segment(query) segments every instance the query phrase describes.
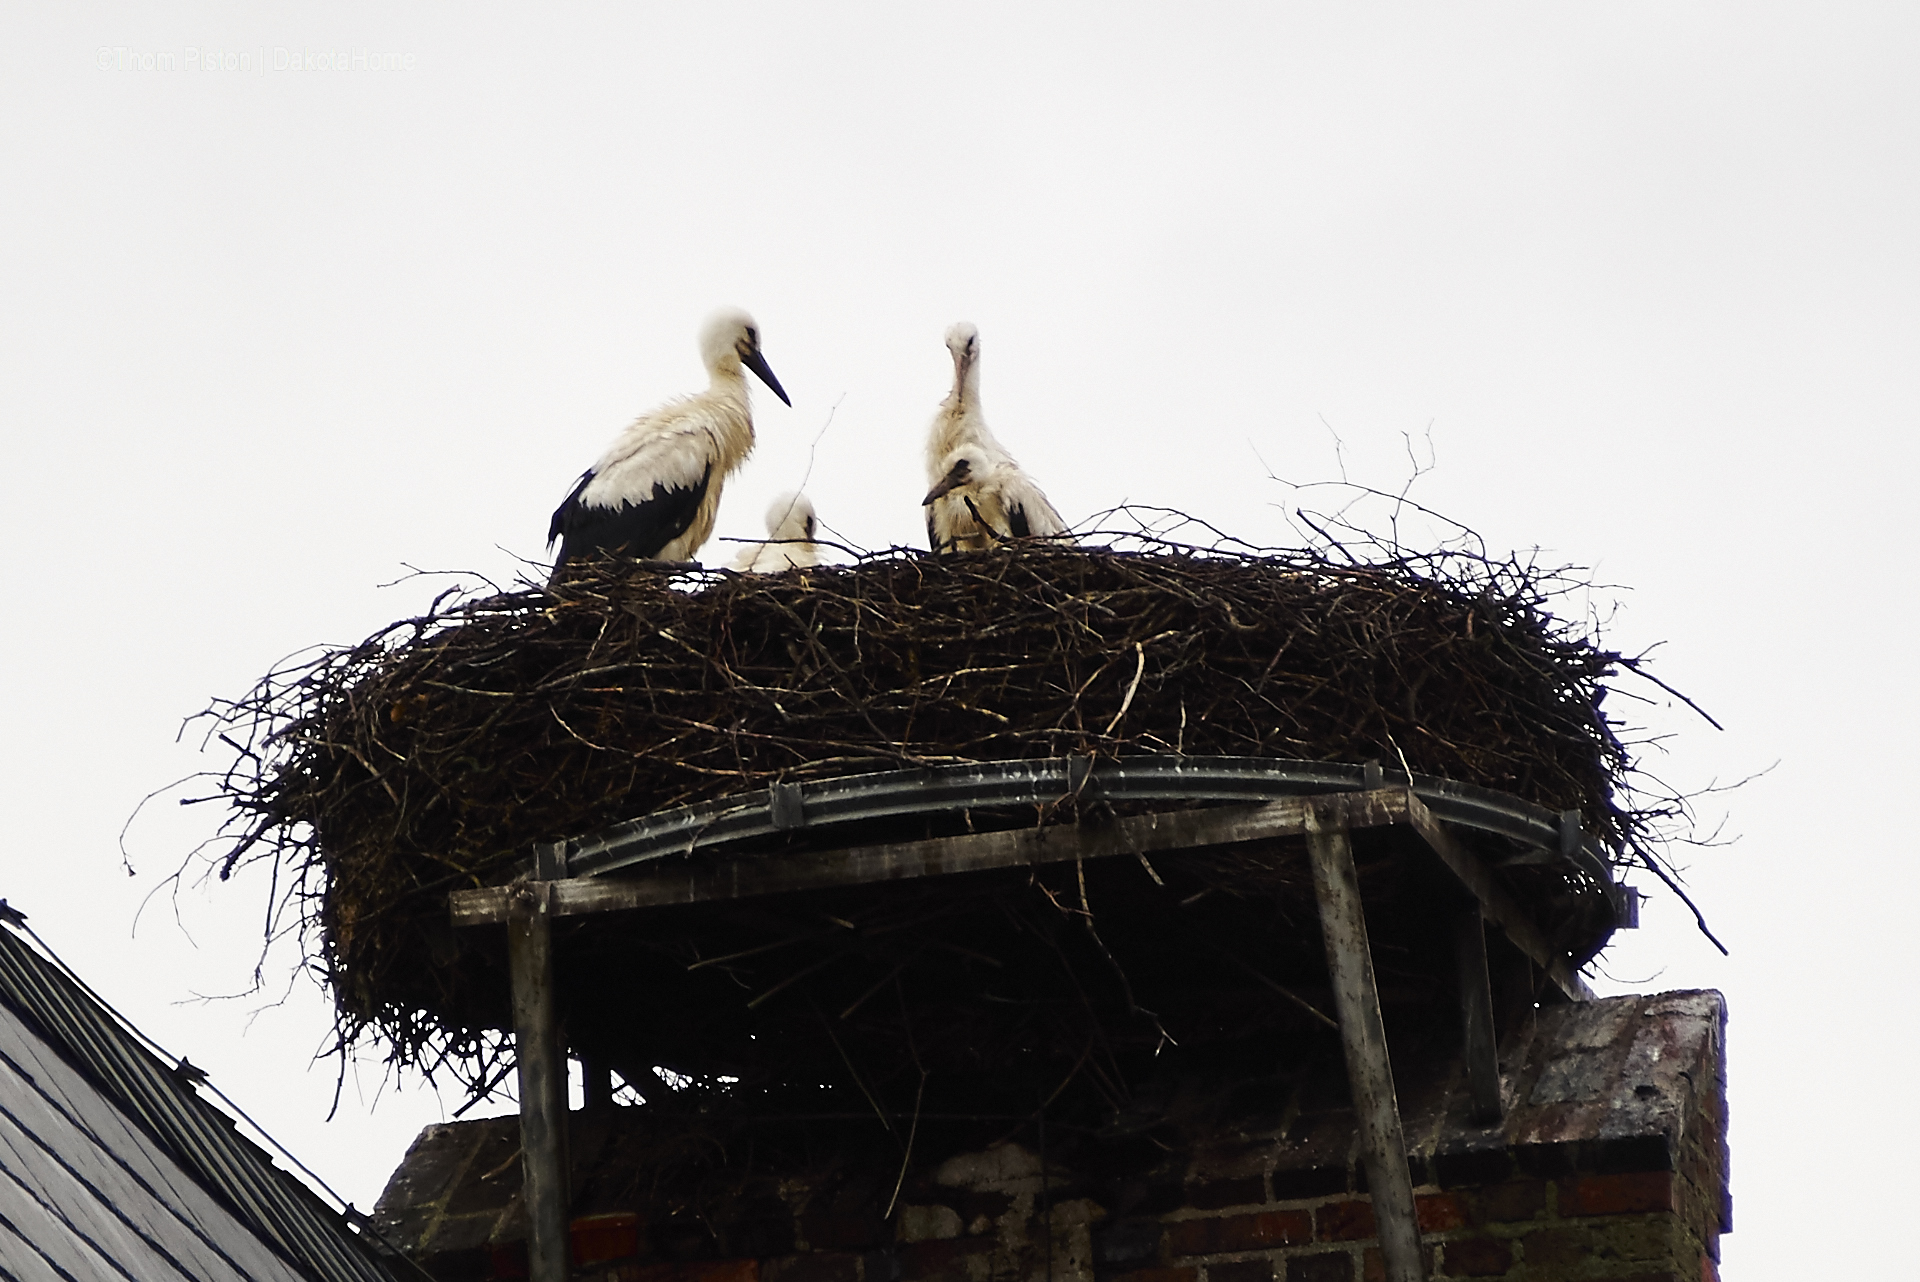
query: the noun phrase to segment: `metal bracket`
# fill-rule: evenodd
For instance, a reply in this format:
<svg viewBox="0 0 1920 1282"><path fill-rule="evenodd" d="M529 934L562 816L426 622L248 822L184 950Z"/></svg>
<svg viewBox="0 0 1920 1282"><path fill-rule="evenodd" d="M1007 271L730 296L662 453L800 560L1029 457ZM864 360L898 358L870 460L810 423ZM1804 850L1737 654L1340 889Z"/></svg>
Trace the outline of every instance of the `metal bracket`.
<svg viewBox="0 0 1920 1282"><path fill-rule="evenodd" d="M565 880L569 875L567 842L563 841L552 843L534 843L534 879L541 881Z"/></svg>
<svg viewBox="0 0 1920 1282"><path fill-rule="evenodd" d="M800 784L780 781L769 788L769 810L771 823L776 830L787 831L804 827L807 823Z"/></svg>
<svg viewBox="0 0 1920 1282"><path fill-rule="evenodd" d="M1558 821L1559 853L1563 859L1571 859L1581 846L1583 837L1580 812L1576 810L1570 809L1559 812Z"/></svg>
<svg viewBox="0 0 1920 1282"><path fill-rule="evenodd" d="M1640 907L1643 896L1633 886L1621 883L1619 887L1620 893L1615 929L1640 929Z"/></svg>
<svg viewBox="0 0 1920 1282"><path fill-rule="evenodd" d="M1384 772L1381 763L1377 761L1368 761L1363 764L1363 788L1370 791L1379 789L1384 786Z"/></svg>

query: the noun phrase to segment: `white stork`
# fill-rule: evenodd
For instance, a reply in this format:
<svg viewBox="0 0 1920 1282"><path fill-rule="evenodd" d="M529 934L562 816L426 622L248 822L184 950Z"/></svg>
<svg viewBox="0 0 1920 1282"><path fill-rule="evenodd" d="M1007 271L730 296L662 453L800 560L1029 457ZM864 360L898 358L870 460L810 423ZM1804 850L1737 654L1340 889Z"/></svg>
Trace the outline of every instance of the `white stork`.
<svg viewBox="0 0 1920 1282"><path fill-rule="evenodd" d="M728 568L745 573L777 573L788 569L813 567L821 562L821 547L814 539L817 521L813 504L803 493L785 492L775 497L765 514L765 522L769 537L768 541L749 543L742 547Z"/></svg>
<svg viewBox="0 0 1920 1282"><path fill-rule="evenodd" d="M947 330L946 342L954 363L954 386L940 406L930 428L927 451L929 493L923 498L930 546L935 552L983 549L1008 538L1066 535L1067 526L1044 494L999 442L988 427L979 406L979 333L973 324L960 321Z"/></svg>
<svg viewBox="0 0 1920 1282"><path fill-rule="evenodd" d="M954 366L953 388L941 403L930 428L927 446L928 484L935 484L945 473L947 455L964 443L984 439L997 445L979 407L979 366L980 342L977 328L969 322L958 322L950 327L945 338Z"/></svg>
<svg viewBox="0 0 1920 1282"><path fill-rule="evenodd" d="M1010 456L993 445L978 443L962 446L948 454L945 473L922 501L926 508L930 544L935 551L979 551L1009 539L1042 537L1070 543L1067 526L1045 494Z"/></svg>
<svg viewBox="0 0 1920 1282"><path fill-rule="evenodd" d="M746 312L730 308L714 314L700 330L699 345L711 384L701 393L673 400L641 416L621 433L597 463L583 475L551 519L548 542L561 541L555 574L569 561L600 552L671 561L689 561L711 536L723 483L753 450L754 438L749 393L743 370L752 370L784 403L792 404L761 353L758 326Z"/></svg>

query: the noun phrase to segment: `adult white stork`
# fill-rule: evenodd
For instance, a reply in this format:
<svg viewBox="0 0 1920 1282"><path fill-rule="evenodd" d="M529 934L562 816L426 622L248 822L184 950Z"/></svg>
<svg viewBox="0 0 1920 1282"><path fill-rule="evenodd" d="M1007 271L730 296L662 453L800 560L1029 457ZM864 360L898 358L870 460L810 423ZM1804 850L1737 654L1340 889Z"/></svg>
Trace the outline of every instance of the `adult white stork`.
<svg viewBox="0 0 1920 1282"><path fill-rule="evenodd" d="M711 381L706 391L669 402L645 414L625 429L553 514L548 542L561 541L554 574L569 561L602 551L669 561L688 561L710 538L724 481L749 455L755 442L745 370L752 370L784 403L791 403L760 351L759 327L745 311L727 308L710 317L699 332L700 351Z"/></svg>
<svg viewBox="0 0 1920 1282"><path fill-rule="evenodd" d="M922 501L926 508L930 544L936 552L982 550L1009 539L1043 537L1071 543L1068 527L1044 493L1011 457L992 444L974 443L958 447L946 457L946 471Z"/></svg>
<svg viewBox="0 0 1920 1282"><path fill-rule="evenodd" d="M744 544L727 568L744 573L777 573L788 569L814 567L821 562L821 547L814 539L817 519L813 504L803 493L785 492L775 497L764 515L769 537L767 541Z"/></svg>
<svg viewBox="0 0 1920 1282"><path fill-rule="evenodd" d="M923 499L930 547L936 552L983 549L1007 538L1065 535L1067 527L1039 487L1029 478L988 428L979 405L980 338L976 326L960 321L948 329L945 341L954 362L954 386L940 406L930 428L927 449L929 494Z"/></svg>
<svg viewBox="0 0 1920 1282"><path fill-rule="evenodd" d="M979 405L979 367L980 341L977 328L969 322L957 322L948 329L945 340L953 362L954 374L952 389L940 404L930 428L927 445L928 484L935 484L945 474L947 456L964 443L983 440L998 444L986 424Z"/></svg>

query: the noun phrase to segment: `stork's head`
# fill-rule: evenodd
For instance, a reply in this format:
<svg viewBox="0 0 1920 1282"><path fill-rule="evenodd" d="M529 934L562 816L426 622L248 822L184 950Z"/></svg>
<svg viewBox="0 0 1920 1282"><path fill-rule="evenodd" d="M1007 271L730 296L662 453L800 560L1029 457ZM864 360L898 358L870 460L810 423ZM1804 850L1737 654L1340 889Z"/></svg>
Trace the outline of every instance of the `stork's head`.
<svg viewBox="0 0 1920 1282"><path fill-rule="evenodd" d="M706 321L700 333L700 347L703 360L710 375L736 374L742 366L751 370L786 404L792 404L760 351L759 326L746 311L727 307L715 313Z"/></svg>
<svg viewBox="0 0 1920 1282"><path fill-rule="evenodd" d="M928 506L957 489L963 488L976 482L980 477L976 469L983 471L990 465L988 461L963 448L950 454L945 461L946 470L942 478L923 498L923 506Z"/></svg>
<svg viewBox="0 0 1920 1282"><path fill-rule="evenodd" d="M946 333L946 344L953 358L957 374L971 367L978 359L980 343L977 327L969 322L961 321L952 325Z"/></svg>
<svg viewBox="0 0 1920 1282"><path fill-rule="evenodd" d="M766 528L771 539L778 541L803 540L810 541L815 537L816 515L812 502L801 492L784 492L775 497L765 514Z"/></svg>

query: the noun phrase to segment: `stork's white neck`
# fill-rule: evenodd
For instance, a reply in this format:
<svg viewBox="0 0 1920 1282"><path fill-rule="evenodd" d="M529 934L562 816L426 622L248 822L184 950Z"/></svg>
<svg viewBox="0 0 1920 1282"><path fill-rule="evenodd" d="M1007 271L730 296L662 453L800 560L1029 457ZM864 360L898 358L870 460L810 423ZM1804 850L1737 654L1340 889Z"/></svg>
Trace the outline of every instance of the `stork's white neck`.
<svg viewBox="0 0 1920 1282"><path fill-rule="evenodd" d="M977 356L970 358L957 352L954 359L955 369L954 385L948 400L954 410L978 409L979 400L979 361Z"/></svg>
<svg viewBox="0 0 1920 1282"><path fill-rule="evenodd" d="M730 348L710 355L706 363L711 385L715 387L744 384L744 367L737 352Z"/></svg>

